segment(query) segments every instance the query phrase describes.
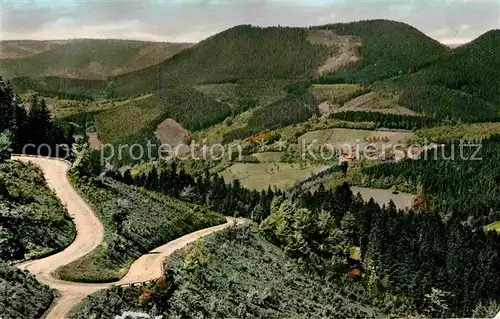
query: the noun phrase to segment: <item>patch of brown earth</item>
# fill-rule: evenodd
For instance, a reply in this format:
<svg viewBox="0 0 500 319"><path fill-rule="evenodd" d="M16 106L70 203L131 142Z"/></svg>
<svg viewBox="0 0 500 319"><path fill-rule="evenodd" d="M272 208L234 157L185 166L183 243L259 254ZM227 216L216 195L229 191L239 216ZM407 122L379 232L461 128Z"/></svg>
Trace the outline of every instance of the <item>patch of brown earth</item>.
<svg viewBox="0 0 500 319"><path fill-rule="evenodd" d="M326 118L331 114L337 112L338 108L339 110L340 105L336 104L332 104L331 102L327 101L323 101L318 105L318 109L320 114L322 118Z"/></svg>
<svg viewBox="0 0 500 319"><path fill-rule="evenodd" d="M98 137L98 133L87 133L88 139L88 141L90 149L97 150L101 148L102 147L102 143L99 139Z"/></svg>
<svg viewBox="0 0 500 319"><path fill-rule="evenodd" d="M190 134L190 132L184 128L181 124L170 118L168 118L158 125L157 129L155 133L156 136L162 144L167 144L174 147L182 143Z"/></svg>
<svg viewBox="0 0 500 319"><path fill-rule="evenodd" d="M320 45L325 45L336 49L332 56L328 57L322 66L319 67L318 72L321 75L329 72L333 72L356 64L361 60L356 50L363 45L360 38L352 36L340 36L329 30L309 30L307 39L310 43Z"/></svg>

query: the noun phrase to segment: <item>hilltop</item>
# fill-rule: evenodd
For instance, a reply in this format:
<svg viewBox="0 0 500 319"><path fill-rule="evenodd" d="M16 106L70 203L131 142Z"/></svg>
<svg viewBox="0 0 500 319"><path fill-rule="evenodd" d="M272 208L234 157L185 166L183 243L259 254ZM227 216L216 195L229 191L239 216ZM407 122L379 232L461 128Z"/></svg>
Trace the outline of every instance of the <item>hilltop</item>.
<svg viewBox="0 0 500 319"><path fill-rule="evenodd" d="M445 117L467 121L476 121L494 119L500 117L500 30L493 30L484 34L468 44L459 47L444 55L424 68L415 73L392 81L401 92L400 103L415 111L441 118Z"/></svg>
<svg viewBox="0 0 500 319"><path fill-rule="evenodd" d="M343 70L350 70L345 72L353 72L353 80L360 82L370 81L396 74L401 70L415 70L448 51L448 48L406 24L387 20L373 20L341 24L329 25L311 28L271 27L264 28L247 25L237 26L210 37L196 46L184 51L154 68L124 75L113 79L118 85L129 88L132 83L138 88L147 83L154 88L171 85L178 79L196 84L233 82L251 79L256 80L286 79L293 81L307 80L330 71L342 74Z"/></svg>
<svg viewBox="0 0 500 319"><path fill-rule="evenodd" d="M449 51L449 48L409 25L404 23L386 20L369 20L355 22L334 24L315 27L316 30L321 30L342 36L353 36L359 38L361 44L357 52L360 58L358 62L350 67L343 68L326 74L317 81L321 83L369 83L397 75L412 73L416 71Z"/></svg>
<svg viewBox="0 0 500 319"><path fill-rule="evenodd" d="M129 40L99 39L75 39L60 41L5 41L0 43L0 66L4 76L9 78L27 76L33 77L52 76L85 79L102 79L123 73L135 71L160 63L193 44L187 43L176 43L148 42Z"/></svg>

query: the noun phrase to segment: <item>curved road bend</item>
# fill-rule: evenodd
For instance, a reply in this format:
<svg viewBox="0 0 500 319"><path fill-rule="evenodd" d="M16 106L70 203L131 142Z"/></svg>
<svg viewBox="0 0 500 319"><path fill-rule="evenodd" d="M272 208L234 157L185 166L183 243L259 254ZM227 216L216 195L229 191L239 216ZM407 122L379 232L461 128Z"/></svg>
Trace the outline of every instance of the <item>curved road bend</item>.
<svg viewBox="0 0 500 319"><path fill-rule="evenodd" d="M72 244L62 251L46 258L24 262L16 265L19 269L27 270L36 276L39 281L58 291L59 295L46 315L45 319L58 319L65 318L71 309L87 296L99 290L109 288L115 285L121 285L139 282L145 282L159 278L162 274L162 264L165 258L177 250L193 242L199 238L231 226L235 221L240 224L248 222L246 220L227 217L228 223L204 229L185 235L155 249L137 259L131 266L128 273L118 282L102 284L91 284L62 281L52 276L53 272L58 268L74 261L93 251L103 241L104 231L103 226L90 207L72 186L67 175L70 164L60 160L45 158L14 156L11 159L26 162L31 162L40 166L43 171L48 184L66 206L70 216L73 217L77 232L76 237Z"/></svg>

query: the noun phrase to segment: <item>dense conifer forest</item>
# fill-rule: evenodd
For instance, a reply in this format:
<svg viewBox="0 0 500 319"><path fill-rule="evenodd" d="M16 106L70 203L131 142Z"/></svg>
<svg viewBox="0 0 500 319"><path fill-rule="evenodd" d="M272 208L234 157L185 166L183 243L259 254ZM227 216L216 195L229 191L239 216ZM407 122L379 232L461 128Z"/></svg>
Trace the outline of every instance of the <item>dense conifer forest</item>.
<svg viewBox="0 0 500 319"><path fill-rule="evenodd" d="M373 184L381 186L386 185L396 185L404 179L410 179L414 185L419 186L423 205L422 209L434 211L445 220L453 220L462 221L473 227L480 227L498 220L500 216L497 208L500 177L498 165L500 138L497 134L479 143L464 143L460 148L460 141L448 142L445 146L429 150L420 160L408 160L398 163L386 163L367 169L366 173L373 178Z"/></svg>
<svg viewBox="0 0 500 319"><path fill-rule="evenodd" d="M431 39L416 29L406 24L387 20L369 20L356 22L334 24L314 27L316 29L330 30L339 35L350 36L356 36L362 39L363 45L359 52L363 60L360 65L319 77L317 83L369 83L399 75L413 73L449 51L447 47L437 41Z"/></svg>

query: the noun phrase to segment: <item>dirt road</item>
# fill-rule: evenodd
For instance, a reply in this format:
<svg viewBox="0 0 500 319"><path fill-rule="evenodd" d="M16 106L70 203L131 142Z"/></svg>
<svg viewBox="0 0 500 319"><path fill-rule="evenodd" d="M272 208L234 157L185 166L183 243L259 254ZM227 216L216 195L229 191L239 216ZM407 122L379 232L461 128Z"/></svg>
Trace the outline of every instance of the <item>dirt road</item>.
<svg viewBox="0 0 500 319"><path fill-rule="evenodd" d="M246 221L227 217L228 223L197 231L179 238L155 249L136 260L131 266L128 273L118 282L107 284L90 284L67 282L55 278L51 275L56 269L73 261L87 254L97 247L103 240L104 230L102 225L91 209L84 200L72 186L67 177L67 171L70 167L69 163L54 159L14 156L13 159L25 162L31 162L40 166L44 173L48 184L66 207L76 226L77 235L73 243L61 252L45 258L17 264L16 267L27 270L36 276L38 280L54 289L58 290L59 296L46 314L46 319L58 319L65 318L71 309L87 296L99 290L109 288L113 286L153 280L161 277L163 260L177 250L195 241L199 238L226 228L235 223L246 223Z"/></svg>

